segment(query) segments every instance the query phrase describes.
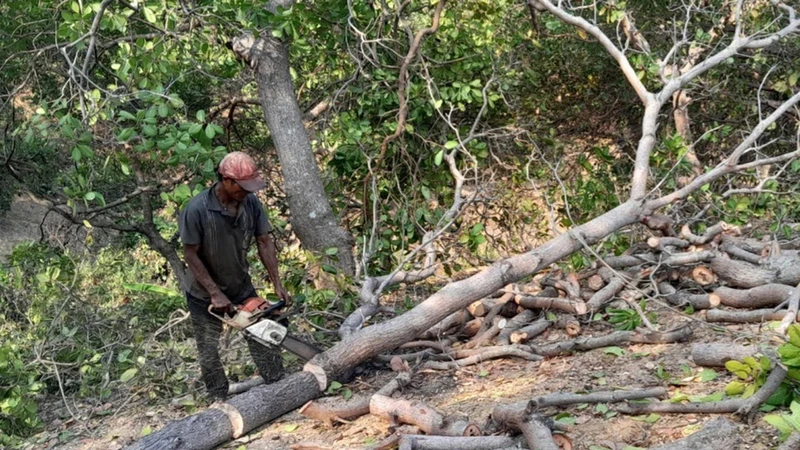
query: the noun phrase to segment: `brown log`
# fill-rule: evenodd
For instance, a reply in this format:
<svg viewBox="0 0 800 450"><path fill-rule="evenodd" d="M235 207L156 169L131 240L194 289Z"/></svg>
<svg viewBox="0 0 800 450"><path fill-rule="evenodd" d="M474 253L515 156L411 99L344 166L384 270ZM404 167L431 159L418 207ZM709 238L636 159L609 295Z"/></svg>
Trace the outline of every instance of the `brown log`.
<svg viewBox="0 0 800 450"><path fill-rule="evenodd" d="M759 407L773 395L785 378L788 369L778 363L773 369L762 387L753 395L746 399L740 398L711 402L701 402L679 403L665 402L630 405L622 405L616 409L622 413L636 415L654 413L684 413L715 414L736 413L743 416L750 423Z"/></svg>
<svg viewBox="0 0 800 450"><path fill-rule="evenodd" d="M533 353L527 347L513 345L503 346L488 347L473 349L466 349L474 351L470 355L454 361L427 361L421 366L425 369L446 370L451 370L476 364L493 359L512 356L531 361L542 360L541 356Z"/></svg>
<svg viewBox="0 0 800 450"><path fill-rule="evenodd" d="M785 334L790 326L796 322L798 311L800 308L800 284L793 289L793 290L788 299L788 307L783 319L782 319L780 324L776 330L779 334Z"/></svg>
<svg viewBox="0 0 800 450"><path fill-rule="evenodd" d="M592 297L586 304L588 311L586 312L595 312L601 309L602 306L608 302L618 293L624 288L627 283L627 281L620 276L614 276L608 283L607 285L595 293Z"/></svg>
<svg viewBox="0 0 800 450"><path fill-rule="evenodd" d="M545 331L548 327L552 326L552 322L547 320L542 319L511 333L510 340L513 344L520 344L529 341Z"/></svg>
<svg viewBox="0 0 800 450"><path fill-rule="evenodd" d="M717 279L716 275L708 268L702 265L693 268L691 276L693 280L702 286L706 286L715 283Z"/></svg>
<svg viewBox="0 0 800 450"><path fill-rule="evenodd" d="M737 311L717 309L708 310L706 313L706 321L709 322L748 323L759 323L771 321L781 321L785 316L785 311L775 311L770 308L765 309L760 309L749 311Z"/></svg>
<svg viewBox="0 0 800 450"><path fill-rule="evenodd" d="M720 247L720 251L721 250L729 255L741 260L757 265L761 263L761 256L757 254L748 251L738 246L733 242L725 237L723 237L723 242Z"/></svg>
<svg viewBox="0 0 800 450"><path fill-rule="evenodd" d="M359 395L349 400L343 401L339 398L326 398L309 401L297 411L302 415L323 422L328 428L332 428L335 422L339 422L351 420L370 413L370 408L369 406L372 395L379 395L390 396L395 392L410 384L412 374L408 371L402 371L393 379L385 385L374 394L366 395Z"/></svg>
<svg viewBox="0 0 800 450"><path fill-rule="evenodd" d="M637 390L601 391L585 394L563 393L554 393L536 397L529 401L530 408L534 410L555 406L563 406L586 403L614 403L629 400L638 400L642 399L663 397L668 394L668 389L661 387L654 387Z"/></svg>
<svg viewBox="0 0 800 450"><path fill-rule="evenodd" d="M519 447L520 441L518 438L502 436L486 436L464 437L436 436L418 435L405 435L401 437L398 450L494 450L508 448L526 448L524 447Z"/></svg>
<svg viewBox="0 0 800 450"><path fill-rule="evenodd" d="M773 283L783 284L794 286L800 283L800 258L789 256L782 256L769 260L761 265L756 265L742 261L730 259L727 255L721 253L711 261L711 270L728 285L733 287L750 288Z"/></svg>
<svg viewBox="0 0 800 450"><path fill-rule="evenodd" d="M768 285L759 286L748 289L735 289L727 287L719 287L714 290L714 294L719 297L721 304L727 306L745 309L762 308L779 305L787 299L794 287L780 284L766 284Z"/></svg>
<svg viewBox="0 0 800 450"><path fill-rule="evenodd" d="M484 323L484 318L479 317L471 320L464 324L463 328L461 330L461 334L470 337L477 335L482 328Z"/></svg>
<svg viewBox="0 0 800 450"><path fill-rule="evenodd" d="M495 341L498 345L507 345L511 343L511 334L529 323L535 318L536 314L533 310L526 309L507 321L505 325L498 335Z"/></svg>
<svg viewBox="0 0 800 450"><path fill-rule="evenodd" d="M719 417L708 422L701 430L694 433L687 437L674 442L665 444L650 448L650 450L723 450L738 449L741 442L741 433L737 424L729 419L723 417Z"/></svg>
<svg viewBox="0 0 800 450"><path fill-rule="evenodd" d="M697 365L703 367L724 367L726 362L732 360L741 360L756 353L757 349L751 346L746 346L730 343L696 343L692 345L691 352L692 361Z"/></svg>
<svg viewBox="0 0 800 450"><path fill-rule="evenodd" d="M578 320L574 316L570 315L565 315L559 317L555 324L556 327L564 329L568 335L573 337L579 335L581 330L581 326Z"/></svg>
<svg viewBox="0 0 800 450"><path fill-rule="evenodd" d="M567 312L573 314L584 315L588 310L587 305L582 300L561 298L557 297L549 297L529 296L521 294L516 296L516 302L521 306L528 309L557 310Z"/></svg>
<svg viewBox="0 0 800 450"><path fill-rule="evenodd" d="M435 339L445 335L452 330L453 332L465 323L472 319L471 314L466 309L462 309L448 316L443 320L426 331L419 337L423 339Z"/></svg>
<svg viewBox="0 0 800 450"><path fill-rule="evenodd" d="M127 448L130 450L161 450L212 449L232 439L238 438L265 422L277 418L320 395L319 383L314 375L308 372L300 372L291 375L273 384L257 386L244 393L231 397L226 403L218 403L199 413L171 423L160 430L140 439Z"/></svg>
<svg viewBox="0 0 800 450"><path fill-rule="evenodd" d="M654 250L661 252L672 252L676 249L686 249L690 244L688 241L674 237L654 237L656 236L648 238L647 242L648 246Z"/></svg>
<svg viewBox="0 0 800 450"><path fill-rule="evenodd" d="M714 251L704 250L703 251L693 252L685 252L671 255L661 261L662 264L670 267L674 267L713 261L717 255Z"/></svg>
<svg viewBox="0 0 800 450"><path fill-rule="evenodd" d="M558 446L553 439L552 430L564 430L565 428L551 419L536 415L534 415L529 407L524 405L522 407L517 403L513 404L501 405L496 406L491 415L493 422L502 429L509 429L521 432L525 436L529 449L542 450L558 450Z"/></svg>
<svg viewBox="0 0 800 450"><path fill-rule="evenodd" d="M448 417L427 405L420 402L401 399L396 399L377 394L372 396L370 403L370 413L386 420L391 424L410 424L416 426L427 434L449 436L477 436L481 434L480 428L475 424L468 421L452 417Z"/></svg>
<svg viewBox="0 0 800 450"><path fill-rule="evenodd" d="M486 298L475 302L471 304L467 307L467 311L474 317L483 317L487 315L491 308L497 304L497 299Z"/></svg>
<svg viewBox="0 0 800 450"><path fill-rule="evenodd" d="M715 237L724 231L735 230L735 227L722 221L706 229L703 235L699 236L692 233L687 224L683 226L680 233L680 237L688 241L692 244L699 245L705 244L712 241Z"/></svg>
<svg viewBox="0 0 800 450"><path fill-rule="evenodd" d="M495 316L492 320L490 327L486 328L482 327L480 331L469 341L463 345L463 348L472 348L481 347L489 344L500 332L503 326L506 324L507 320L503 317ZM484 325L487 323L485 320Z"/></svg>
<svg viewBox="0 0 800 450"><path fill-rule="evenodd" d="M630 343L647 343L654 344L678 342L691 336L692 332L690 328L685 326L674 330L663 332L656 332L652 331L646 332L621 331L598 337L584 337L562 342L540 346L533 346L534 352L542 356L551 357L576 351L587 351L599 348Z"/></svg>
<svg viewBox="0 0 800 450"><path fill-rule="evenodd" d="M244 381L230 384L228 391L228 395L233 395L240 394L256 386L264 384L264 379L260 376L256 376Z"/></svg>
<svg viewBox="0 0 800 450"><path fill-rule="evenodd" d="M600 289L605 285L605 281L603 279L598 273L588 278L587 282L587 286L590 290L596 291Z"/></svg>
<svg viewBox="0 0 800 450"><path fill-rule="evenodd" d="M719 297L715 295L703 294L691 294L679 291L667 282L663 282L658 285L660 292L672 306L679 306L691 305L694 310L703 310L717 307L720 303Z"/></svg>
<svg viewBox="0 0 800 450"><path fill-rule="evenodd" d="M656 259L653 255L647 254L639 254L637 255L631 255L611 256L604 258L602 263L595 263L601 271L605 266L615 269L625 269L644 264L652 264L658 261Z"/></svg>

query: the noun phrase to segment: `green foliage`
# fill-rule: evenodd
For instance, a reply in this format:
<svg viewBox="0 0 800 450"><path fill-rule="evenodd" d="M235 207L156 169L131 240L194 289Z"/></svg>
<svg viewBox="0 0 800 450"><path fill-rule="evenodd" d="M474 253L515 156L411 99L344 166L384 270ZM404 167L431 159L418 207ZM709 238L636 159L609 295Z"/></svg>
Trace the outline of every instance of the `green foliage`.
<svg viewBox="0 0 800 450"><path fill-rule="evenodd" d="M613 323L616 329L626 331L633 330L642 325L642 318L636 310L631 308L621 309L611 308L607 309L608 317L608 322ZM649 321L655 322L657 318L656 313L651 312L646 314ZM641 300L639 305L642 311L646 313L646 300Z"/></svg>

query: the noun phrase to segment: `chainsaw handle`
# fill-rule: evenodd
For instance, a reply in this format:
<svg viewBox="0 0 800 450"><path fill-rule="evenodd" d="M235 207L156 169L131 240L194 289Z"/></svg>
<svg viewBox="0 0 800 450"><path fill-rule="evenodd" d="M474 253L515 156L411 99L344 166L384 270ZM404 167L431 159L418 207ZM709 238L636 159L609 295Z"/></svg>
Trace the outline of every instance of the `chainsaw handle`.
<svg viewBox="0 0 800 450"><path fill-rule="evenodd" d="M273 312L286 306L286 304L285 300L281 299L281 300L271 305L263 310L259 313L259 316L264 316L268 315Z"/></svg>

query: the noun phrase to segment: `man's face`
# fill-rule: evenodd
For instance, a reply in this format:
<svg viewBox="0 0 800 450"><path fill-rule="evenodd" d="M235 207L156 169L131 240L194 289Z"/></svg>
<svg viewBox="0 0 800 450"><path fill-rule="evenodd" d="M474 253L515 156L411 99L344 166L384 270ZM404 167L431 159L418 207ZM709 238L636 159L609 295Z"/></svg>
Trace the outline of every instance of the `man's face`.
<svg viewBox="0 0 800 450"><path fill-rule="evenodd" d="M231 198L238 202L242 202L246 197L249 192L244 189L235 181L231 179L226 178L223 182L226 192Z"/></svg>

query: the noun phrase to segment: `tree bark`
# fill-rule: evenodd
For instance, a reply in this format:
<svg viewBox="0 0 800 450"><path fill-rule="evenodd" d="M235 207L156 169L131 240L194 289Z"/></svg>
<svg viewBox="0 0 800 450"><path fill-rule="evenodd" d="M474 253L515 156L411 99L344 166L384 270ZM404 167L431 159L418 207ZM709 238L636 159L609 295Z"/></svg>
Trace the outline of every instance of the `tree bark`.
<svg viewBox="0 0 800 450"><path fill-rule="evenodd" d="M714 292L719 298L721 304L727 306L738 308L761 308L779 305L787 299L794 287L781 284L767 284L747 289L734 289L726 287L718 287Z"/></svg>
<svg viewBox="0 0 800 450"><path fill-rule="evenodd" d="M406 435L400 439L399 450L486 450L510 448L515 448L520 442L517 438L501 436L452 437L446 436Z"/></svg>
<svg viewBox="0 0 800 450"><path fill-rule="evenodd" d="M210 450L232 439L236 439L262 424L295 409L300 405L320 395L319 385L312 374L305 372L299 372L273 384L256 387L242 394L230 398L227 403L217 404L199 413L171 423L161 430L142 438L127 448L130 450Z"/></svg>
<svg viewBox="0 0 800 450"><path fill-rule="evenodd" d="M694 343L691 349L691 358L696 365L703 367L724 367L726 362L732 360L741 360L758 352L757 348L735 344L721 343Z"/></svg>
<svg viewBox="0 0 800 450"><path fill-rule="evenodd" d="M708 450L725 450L737 448L742 439L736 423L728 419L721 417L710 421L705 425L703 429L683 439L670 443L650 448L650 450L695 450L699 449Z"/></svg>
<svg viewBox="0 0 800 450"><path fill-rule="evenodd" d="M291 214L291 224L299 239L306 248L318 252L323 252L329 248L336 248L338 260L335 264L350 276L355 273L355 263L352 251L355 242L351 234L340 227L327 198L315 157L303 124L302 114L298 105L289 70L288 52L281 42L268 35L256 38L249 34L233 40L233 51L249 63L254 70L264 115L278 154Z"/></svg>
<svg viewBox="0 0 800 450"><path fill-rule="evenodd" d="M421 402L402 399L395 399L382 395L376 394L371 397L369 408L371 414L383 418L393 425L400 424L408 424L415 425L427 434L450 436L480 436L480 430L478 426L468 421L448 417Z"/></svg>

